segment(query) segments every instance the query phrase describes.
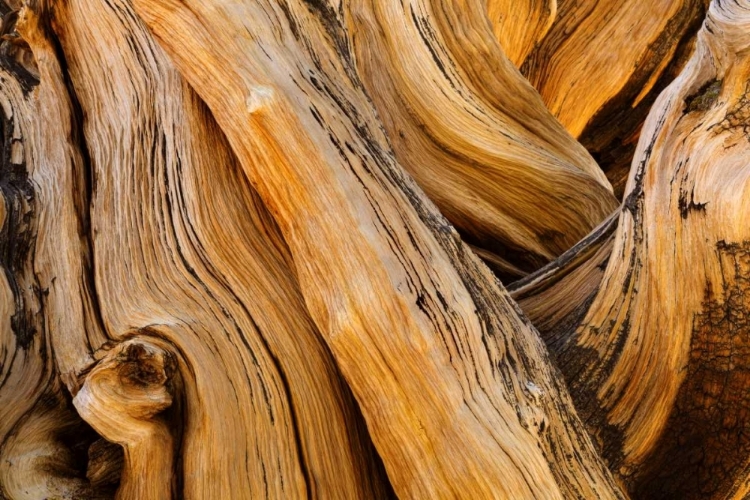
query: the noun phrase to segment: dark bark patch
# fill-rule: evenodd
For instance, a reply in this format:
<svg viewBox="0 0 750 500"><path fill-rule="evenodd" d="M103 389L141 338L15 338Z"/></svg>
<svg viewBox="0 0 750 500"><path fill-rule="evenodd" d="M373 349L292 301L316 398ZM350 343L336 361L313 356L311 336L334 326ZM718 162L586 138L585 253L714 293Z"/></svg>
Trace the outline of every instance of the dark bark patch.
<svg viewBox="0 0 750 500"><path fill-rule="evenodd" d="M29 302L29 288L36 299L41 299L42 292L31 272L28 262L32 255L36 237L35 192L26 167L25 158L19 158L17 151L22 148L22 138L14 137L14 123L0 108L0 155L0 200L5 206L5 219L0 230L0 267L4 273L13 296L14 312L11 318L11 328L16 337L17 345L23 349L28 349L37 333L36 321L37 307ZM0 60L4 59L0 54Z"/></svg>
<svg viewBox="0 0 750 500"><path fill-rule="evenodd" d="M748 473L750 468L750 363L750 241L739 243L726 243L722 241L717 244L724 281L718 291L712 283L707 283L702 311L694 317L689 359L684 381L665 429L651 456L637 475L633 489L634 498L682 498L725 498Z"/></svg>
<svg viewBox="0 0 750 500"><path fill-rule="evenodd" d="M745 91L740 97L737 103L730 108L725 115L724 119L713 127L713 130L718 133L735 129L742 129L750 141L750 81L746 87Z"/></svg>
<svg viewBox="0 0 750 500"><path fill-rule="evenodd" d="M14 10L9 10L7 6L2 3L0 27L0 66L11 74L19 83L24 93L28 93L39 84L39 72L35 58L28 44L20 35L16 29L16 25L18 18L18 12Z"/></svg>

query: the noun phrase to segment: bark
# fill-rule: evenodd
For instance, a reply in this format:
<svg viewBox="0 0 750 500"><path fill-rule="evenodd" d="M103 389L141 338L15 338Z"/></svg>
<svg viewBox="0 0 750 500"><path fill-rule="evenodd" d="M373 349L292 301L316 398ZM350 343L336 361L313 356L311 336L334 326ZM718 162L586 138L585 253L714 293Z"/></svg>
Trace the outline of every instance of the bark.
<svg viewBox="0 0 750 500"><path fill-rule="evenodd" d="M750 2L713 0L701 31L706 1L633 2L462 0L7 0L0 4L0 140L0 498L628 498L743 498L750 494L747 401L749 236L742 217L750 196ZM617 186L641 134L620 209L607 177Z"/></svg>

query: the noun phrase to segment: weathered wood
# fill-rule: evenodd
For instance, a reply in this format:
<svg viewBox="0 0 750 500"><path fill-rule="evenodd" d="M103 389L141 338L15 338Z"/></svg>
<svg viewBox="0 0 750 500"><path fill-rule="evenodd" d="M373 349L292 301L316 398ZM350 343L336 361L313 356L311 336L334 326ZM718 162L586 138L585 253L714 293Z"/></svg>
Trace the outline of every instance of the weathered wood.
<svg viewBox="0 0 750 500"><path fill-rule="evenodd" d="M0 336L3 343L0 390L0 494L16 499L97 497L108 492L90 486L81 470L78 456L95 437L72 408L57 377L92 360L88 346L101 337L95 320L86 314L91 307L92 289L84 273L89 264L87 248L79 232L86 224L77 214L77 204L84 203L86 191L82 187L82 158L76 146L72 106L54 48L36 17L27 11L21 15L8 11L4 18L4 30L14 44L13 58L9 57L10 51L0 47L4 63L0 75L3 115L3 137L2 180L5 217L1 242L5 245L4 278L10 286L14 308L9 325L4 323Z"/></svg>
<svg viewBox="0 0 750 500"><path fill-rule="evenodd" d="M324 336L359 403L395 491L403 498L454 496L468 498L515 497L619 497L618 487L597 459L548 360L543 344L495 279L394 160L372 106L351 72L351 53L330 34L326 12L308 6L305 2L174 2L169 0L137 2L136 7L184 74L212 110L251 180L275 217L292 254L306 304Z"/></svg>
<svg viewBox="0 0 750 500"><path fill-rule="evenodd" d="M127 447L120 498L165 498L167 484L175 498L230 498L238 491L247 496L309 496L327 498L383 498L389 496L389 487L356 405L303 305L286 250L274 223L241 174L224 139L204 107L178 75L126 2L71 1L55 5L53 23L61 44L57 54L34 39L39 33L32 27L25 32L38 59L62 58L75 102L68 100L65 88L44 102L45 86L28 94L39 107L24 115L43 152L34 156L35 201L41 205L35 246L28 257L44 291L47 338L41 359L54 364L75 399L78 410L102 435ZM183 385L183 406L154 418L168 420L169 433L159 432L143 443L117 436L135 431L128 402L103 399L110 425L103 425L100 399L88 397L96 374L106 373L99 348L122 350L117 343L145 333L175 352ZM49 490L47 476L27 466L28 475L38 474L39 489L28 493L34 498L59 495L76 498L88 496L85 459L76 484ZM45 450L27 431L23 451L45 461ZM166 436L173 437L180 459L170 465L163 454ZM24 399L24 385L12 380L5 393L12 400ZM145 481L143 474L162 461L160 481ZM62 85L62 74L45 74L45 84ZM14 480L2 485L24 487L17 470L8 471ZM36 368L42 378L40 392L55 376ZM34 421L34 414L20 406L26 428ZM45 116L41 127L31 125L37 116ZM126 383L117 389L133 396Z"/></svg>
<svg viewBox="0 0 750 500"><path fill-rule="evenodd" d="M743 214L748 212L750 169L750 1L712 2L694 54L682 74L659 98L646 123L630 179L612 254L598 293L581 325L557 353L557 360L567 378L582 418L589 424L613 470L623 478L636 498L743 498L747 493L750 447L746 435L750 426L750 414L747 410L747 374L750 367L747 318L748 243L750 236Z"/></svg>
<svg viewBox="0 0 750 500"><path fill-rule="evenodd" d="M508 286L508 291L540 333L554 357L560 344L565 342L582 320L601 284L606 266L611 254L620 212L611 215L589 235L557 259L538 271Z"/></svg>
<svg viewBox="0 0 750 500"><path fill-rule="evenodd" d="M109 441L121 445L124 450L124 464L117 498L167 499L178 496L175 465L179 451L180 428L174 428L170 419L162 418L164 411L174 406L179 419L179 399L183 396L177 358L171 346L157 339L141 335L125 340L101 355L96 365L87 373L83 384L72 401L81 416Z"/></svg>
<svg viewBox="0 0 750 500"><path fill-rule="evenodd" d="M561 0L557 2L519 2L515 0L487 0L490 17L501 44L508 43L513 53L529 54L524 58L513 59L530 82L540 93L545 103L570 133L592 152L614 187L617 198L621 198L642 125L657 96L677 75L691 54L695 35L705 15L709 0L659 0L651 3L638 0L599 1L585 0ZM525 31L526 25L516 22L516 15L528 18L530 27L552 25L537 34L537 30ZM514 33L521 30L528 34L522 38Z"/></svg>
<svg viewBox="0 0 750 500"><path fill-rule="evenodd" d="M538 95L503 53L489 28L481 0L425 0L404 2L397 6L377 0L353 0L343 4L340 20L327 21L351 46L357 74L379 113L398 162L404 167L466 240L479 250L504 282L512 281L545 265L581 239L616 208L617 204L607 180L590 155L553 118Z"/></svg>
<svg viewBox="0 0 750 500"><path fill-rule="evenodd" d="M487 9L487 15L495 35L507 56L516 66L520 67L534 47L542 41L557 17L558 0L516 0L511 3L507 0L485 0Z"/></svg>
<svg viewBox="0 0 750 500"><path fill-rule="evenodd" d="M290 257L274 223L245 180L225 140L202 103L195 97L133 12L130 2L91 1L69 1L56 20L56 30L68 59L72 79L88 121L84 130L96 181L92 220L97 235L94 242L97 288L104 320L112 337L119 340L143 328L174 346L186 363L181 369L188 412L182 417L181 496L196 498L278 497L365 498L386 496L387 490L356 406L306 310L290 265ZM117 278L130 275L146 278L146 284ZM94 48L86 48L90 36L100 41Z"/></svg>
<svg viewBox="0 0 750 500"><path fill-rule="evenodd" d="M750 0L714 0L704 28L694 37L707 4L702 0L635 2L461 0L4 0L0 10L0 499L327 498L701 498L745 498L750 492L748 289L750 235L743 218L750 195ZM623 204L618 210L605 174L563 124L602 161L608 177L618 182L644 116L657 93L680 72L656 103L642 135ZM479 256L510 284L507 291ZM542 98L514 65L534 79Z"/></svg>

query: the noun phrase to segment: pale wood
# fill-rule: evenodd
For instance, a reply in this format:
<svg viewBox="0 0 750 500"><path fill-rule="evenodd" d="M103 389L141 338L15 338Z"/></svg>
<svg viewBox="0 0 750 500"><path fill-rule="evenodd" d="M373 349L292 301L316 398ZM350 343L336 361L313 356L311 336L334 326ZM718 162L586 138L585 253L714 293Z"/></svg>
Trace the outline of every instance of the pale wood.
<svg viewBox="0 0 750 500"><path fill-rule="evenodd" d="M82 271L87 266L87 252L78 236L79 224L74 205L78 201L70 194L79 194L81 155L72 146L72 108L53 47L42 34L37 17L27 11L20 16L17 28L33 49L35 57L30 57L29 45L19 46L18 59L29 65L12 65L1 71L4 124L3 146L11 161L2 165L15 171L3 175L16 190L3 190L6 213L3 242L25 253L9 254L19 260L10 264L15 279L12 301L15 306L12 325L4 324L0 334L3 344L2 380L0 387L0 440L0 483L3 493L15 499L98 497L99 493L75 474L76 458L63 440L71 437L85 442L87 436L81 421L64 396L58 376L92 361L85 349L71 349L84 346L99 335L96 323L86 323L85 314L90 305L91 291Z"/></svg>
<svg viewBox="0 0 750 500"><path fill-rule="evenodd" d="M697 38L707 1L643 2L448 0L136 0L0 0L0 499L316 498L743 498L750 493L747 391L749 238L746 221L750 157L750 3L716 0ZM619 188L647 109L665 86L679 74L651 111L633 164L624 204L618 209L607 178ZM584 124L576 141L564 128ZM521 73L534 78L541 98Z"/></svg>
<svg viewBox="0 0 750 500"><path fill-rule="evenodd" d="M161 418L161 414L173 405L175 399L182 396L177 357L171 347L158 339L141 336L128 339L100 355L97 364L86 374L84 383L72 401L79 414L107 440L122 446L124 450L124 467L116 498L164 499L173 497L177 493L174 469L178 447L174 428L167 419Z"/></svg>
<svg viewBox="0 0 750 500"><path fill-rule="evenodd" d="M83 124L95 182L91 211L95 261L103 263L94 269L102 318L112 339L121 340L144 329L175 346L185 364L180 366L188 412L172 425L182 426L182 496L193 498L282 497L312 496L324 498L380 498L387 491L353 400L306 310L289 264L291 260L273 221L243 177L235 159L207 110L183 81L132 10L131 2L70 1L56 12L55 24L83 112L91 118ZM92 38L99 42L92 48L87 44Z"/></svg>
<svg viewBox="0 0 750 500"><path fill-rule="evenodd" d="M169 416L170 432L148 440L148 450L159 450L168 436L180 437L180 470L164 465L181 480L175 497L228 498L237 490L248 496L318 496L324 498L384 498L390 490L355 403L302 303L284 244L273 221L241 175L231 152L204 106L187 87L125 1L108 3L77 1L55 6L53 21L62 53L56 54L36 43L31 44L43 70L63 56L77 104L86 120L75 134L69 129L74 114L64 88L25 117L46 116L50 123L28 125L49 150L29 161L36 182L34 196L42 206L33 263L39 282L45 287L47 323L40 326L36 342L53 342L46 355L73 396L88 380L86 373L98 373L98 349L146 332L176 352L183 385L184 409ZM91 403L76 403L77 409L98 432L127 448L121 498L165 498L158 481L142 481L143 472L159 460L133 459L127 454L144 447L116 437L89 409ZM128 407L103 400L114 426L129 428ZM45 75L45 82L28 95L32 103L46 95L50 81L61 85L61 75ZM78 483L53 491L76 499L87 482L80 477ZM11 379L8 395L23 399L22 386ZM35 420L30 411L19 405L20 417L27 427ZM91 256L92 269L83 274L81 256ZM88 287L95 286L96 304L87 303ZM28 471L39 476L42 488L49 478L40 469ZM54 114L55 106L68 106L66 113ZM30 27L26 39L40 36ZM38 145L30 140L22 142L29 149ZM48 134L49 129L60 130L60 136ZM83 171L91 176L86 187ZM91 36L101 43L92 47Z"/></svg>

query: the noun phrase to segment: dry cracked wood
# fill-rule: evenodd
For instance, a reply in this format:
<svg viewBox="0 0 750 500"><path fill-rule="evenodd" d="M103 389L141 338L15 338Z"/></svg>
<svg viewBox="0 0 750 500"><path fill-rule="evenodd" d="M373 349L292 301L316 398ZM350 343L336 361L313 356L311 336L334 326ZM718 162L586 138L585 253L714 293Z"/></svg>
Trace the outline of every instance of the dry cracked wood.
<svg viewBox="0 0 750 500"><path fill-rule="evenodd" d="M49 315L34 340L41 343L49 334L52 344L39 357L55 365L77 402L76 407L98 431L127 448L120 498L164 498L166 486L179 498L228 498L239 491L250 497L312 496L326 498L384 498L390 490L352 397L302 303L286 249L271 218L241 174L227 144L204 107L173 68L126 2L71 1L54 5L54 26L61 43L56 52L43 45L33 27L26 34L43 70L59 56L63 60L75 98L72 106L59 74L45 74L45 83L30 95L43 103L25 118L44 116L43 126L27 123L49 151L34 157L35 199L42 206L35 247L30 249L37 280L45 287L45 314ZM180 362L183 406L168 415L169 434L156 433L145 448L109 431L80 392L96 382L88 378L107 370L98 348L112 344L145 333L171 348ZM14 498L95 496L83 469L74 480L50 490L49 475L38 468L25 475L11 469L2 489ZM39 436L61 434L49 418L18 405L17 409L24 428L41 423L23 436L24 456L47 455ZM165 485L140 479L144 458L160 447L168 434L181 454L174 466L163 465ZM130 408L117 398L102 399L115 424L128 428ZM24 385L11 379L0 394L24 400ZM44 100L49 82L63 92ZM29 376L30 389L49 384L49 374L35 386ZM84 269L87 248L90 244L91 269ZM16 348L7 355L18 357L30 350ZM24 493L35 479L41 489ZM94 302L85 302L96 284ZM2 340L19 338L8 330ZM24 372L11 364L13 375ZM41 375L45 367L31 366Z"/></svg>
<svg viewBox="0 0 750 500"><path fill-rule="evenodd" d="M182 417L182 433L179 496L198 498L263 497L380 498L387 490L356 407L304 306L291 270L289 255L272 220L244 179L224 139L211 118L136 17L129 3L80 0L61 4L54 21L86 121L84 131L94 180L91 211L97 292L102 317L110 335L117 340L144 328L175 346L186 365L181 370L188 413Z"/></svg>
<svg viewBox="0 0 750 500"><path fill-rule="evenodd" d="M522 72L539 91L548 107L574 137L580 137L595 116L613 99L623 99L622 91L634 94L627 101L634 107L651 89L671 61L684 35L693 23L701 23L705 10L706 0L662 0L649 4L634 0L616 2L612 1L568 0L560 2L555 22L543 40L532 51L524 62Z"/></svg>
<svg viewBox="0 0 750 500"><path fill-rule="evenodd" d="M36 106L25 97L34 81L26 71L18 80L5 66L0 72L0 87L2 119L2 172L0 208L1 213L0 253L2 257L0 279L0 308L3 312L0 327L0 457L0 475L6 492L25 482L22 477L30 474L18 470L30 466L33 474L34 464L24 464L14 458L23 456L23 450L15 452L10 433L23 434L25 416L33 412L36 403L52 380L49 360L47 339L40 332L42 326L40 290L33 272L33 255L30 251L36 231L37 221L31 215L35 208L33 188L27 170L31 148L26 137Z"/></svg>
<svg viewBox="0 0 750 500"><path fill-rule="evenodd" d="M13 298L3 302L16 306L9 325L4 324L0 334L3 344L0 389L0 440L0 494L16 499L98 497L109 492L91 487L80 468L80 456L95 436L81 421L66 398L58 378L61 370L83 366L91 360L87 346L101 338L95 320L86 314L91 306L91 289L83 270L88 266L87 251L78 235L82 222L76 215L76 204L83 201L81 157L75 146L72 108L54 48L42 33L37 18L28 12L19 19L14 12L6 12L3 29L14 45L12 62L5 58L0 76L3 114L3 197L5 217L3 228L5 278ZM64 340L79 345L78 349L67 349ZM8 47L0 47L4 54L10 54Z"/></svg>
<svg viewBox="0 0 750 500"><path fill-rule="evenodd" d="M486 498L498 497L599 498L620 497L618 487L598 461L569 404L565 388L558 384L540 339L486 267L472 254L393 158L370 103L352 74L351 55L330 33L328 12L308 7L305 2L177 2L137 1L136 7L174 59L180 69L209 105L243 165L245 172L274 215L290 248L308 309L319 326L358 401L396 492L403 498L445 497Z"/></svg>
<svg viewBox="0 0 750 500"><path fill-rule="evenodd" d="M343 3L339 17L332 5L325 12L328 31L349 42L357 75L376 107L399 163L403 166L461 234L485 258L505 283L538 269L574 245L618 206L606 177L587 152L552 117L537 94L504 54L488 26L481 0L414 0L398 4L374 0L349 0Z"/></svg>
<svg viewBox="0 0 750 500"><path fill-rule="evenodd" d="M542 41L557 17L558 1L554 0L486 0L487 15L492 27L493 31L505 53L516 66L520 67L534 47Z"/></svg>
<svg viewBox="0 0 750 500"><path fill-rule="evenodd" d="M747 391L750 354L748 343L748 274L750 270L750 232L744 218L750 205L750 1L713 1L704 28L699 32L696 51L680 77L661 95L647 121L630 178L612 255L597 295L578 331L556 350L558 361L568 380L582 418L589 424L611 466L626 482L636 498L742 498L748 494L750 465L750 412Z"/></svg>
<svg viewBox="0 0 750 500"><path fill-rule="evenodd" d="M659 0L651 3L638 0L610 1L576 0L545 1L487 0L487 7L493 27L502 45L509 44L508 53L528 55L512 59L539 92L552 113L558 118L568 131L593 153L615 188L615 193L621 197L642 124L656 97L678 73L692 52L694 37L705 15L708 0ZM537 27L527 32L526 25L517 21L519 17L525 18L528 26Z"/></svg>
<svg viewBox="0 0 750 500"><path fill-rule="evenodd" d="M0 12L0 499L313 498L625 498L744 498L750 494L750 409L748 404L750 235L743 218L750 199L750 0L715 0L693 47L703 0L638 2L452 0L84 0L5 0ZM615 206L605 178L585 150L569 136L507 58L497 40L525 71L553 70L562 86L542 78L540 87L580 129L579 136L597 155L626 158L621 139L636 140L642 114L668 79L687 66L657 102L645 126L622 208L589 233ZM505 289L476 254L509 278L536 271ZM620 54L608 73L600 71L607 54ZM582 88L565 89L571 70Z"/></svg>

